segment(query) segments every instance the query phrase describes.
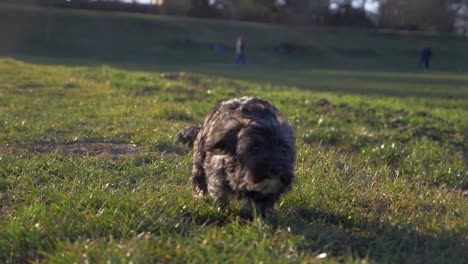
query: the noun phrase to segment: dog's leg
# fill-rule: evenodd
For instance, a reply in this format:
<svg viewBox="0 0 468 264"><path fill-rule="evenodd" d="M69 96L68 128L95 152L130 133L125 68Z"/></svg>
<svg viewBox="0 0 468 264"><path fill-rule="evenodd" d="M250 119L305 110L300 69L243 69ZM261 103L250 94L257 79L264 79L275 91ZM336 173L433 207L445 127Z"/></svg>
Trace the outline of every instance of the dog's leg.
<svg viewBox="0 0 468 264"><path fill-rule="evenodd" d="M197 170L192 174L191 181L193 189L194 197L197 198L201 198L205 196L207 192L207 185L205 176L203 172L204 171Z"/></svg>
<svg viewBox="0 0 468 264"><path fill-rule="evenodd" d="M253 220L254 216L254 212L258 212L258 210L256 210L256 208L254 200L250 198L244 198L242 201L242 207L240 211L240 216L242 219Z"/></svg>
<svg viewBox="0 0 468 264"><path fill-rule="evenodd" d="M229 188L227 183L224 179L226 178L224 177L217 177L223 172L214 172L215 175L210 175L212 176L207 177L207 185L208 191L217 204L219 205L221 209L224 209L229 205L230 201L231 190Z"/></svg>
<svg viewBox="0 0 468 264"><path fill-rule="evenodd" d="M259 213L261 217L266 218L276 218L276 213L274 209L274 205L277 199L273 196L255 196L248 199L247 198L243 200L243 207L240 213L241 217L245 219L253 219L254 212Z"/></svg>
<svg viewBox="0 0 468 264"><path fill-rule="evenodd" d="M192 175L190 179L193 188L194 198L201 198L207 194L207 186L206 173L204 167L203 169L203 164L205 160L206 154L199 145L204 143L199 141L194 142L193 160Z"/></svg>
<svg viewBox="0 0 468 264"><path fill-rule="evenodd" d="M262 197L261 197L254 200L255 201L255 205L257 209L260 213L263 218L269 218L274 216L275 214L274 205L276 200L274 196L270 195Z"/></svg>

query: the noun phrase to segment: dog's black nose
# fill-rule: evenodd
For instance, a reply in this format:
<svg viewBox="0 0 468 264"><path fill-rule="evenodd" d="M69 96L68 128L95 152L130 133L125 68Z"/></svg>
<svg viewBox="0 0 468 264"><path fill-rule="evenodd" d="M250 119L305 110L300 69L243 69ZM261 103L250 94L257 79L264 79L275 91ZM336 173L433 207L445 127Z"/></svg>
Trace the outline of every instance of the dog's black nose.
<svg viewBox="0 0 468 264"><path fill-rule="evenodd" d="M276 166L277 167L273 166L275 167L271 167L269 172L271 176L278 176L282 173L282 169L281 168Z"/></svg>

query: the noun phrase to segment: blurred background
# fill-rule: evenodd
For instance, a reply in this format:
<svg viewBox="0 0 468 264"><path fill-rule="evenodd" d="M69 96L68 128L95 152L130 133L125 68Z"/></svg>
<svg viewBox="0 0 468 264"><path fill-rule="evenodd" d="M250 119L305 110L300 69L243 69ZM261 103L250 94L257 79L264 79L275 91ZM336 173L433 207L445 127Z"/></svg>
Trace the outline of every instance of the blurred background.
<svg viewBox="0 0 468 264"><path fill-rule="evenodd" d="M128 67L140 67L150 70L183 70L235 75L232 71L224 72L222 68L234 65L235 39L240 35L244 36L248 66L260 68L277 67L284 69L311 68L398 71L427 70L420 66L421 50L431 48L431 69L442 71L467 71L466 37L468 33L468 4L466 0L140 0L0 0L0 55L31 61L71 64L96 64L106 63Z"/></svg>

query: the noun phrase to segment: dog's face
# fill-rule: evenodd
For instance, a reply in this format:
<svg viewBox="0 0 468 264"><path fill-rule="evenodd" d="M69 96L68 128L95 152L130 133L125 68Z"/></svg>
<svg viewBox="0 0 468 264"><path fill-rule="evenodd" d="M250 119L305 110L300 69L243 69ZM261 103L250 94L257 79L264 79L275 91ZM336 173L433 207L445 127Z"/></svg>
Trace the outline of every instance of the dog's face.
<svg viewBox="0 0 468 264"><path fill-rule="evenodd" d="M239 169L236 173L242 174L247 181L246 189L264 194L269 194L282 193L289 189L294 176L293 171L293 166L295 154L294 142L292 140L292 132L289 126L284 124L276 124L272 126L266 126L252 125L240 130L237 136L237 141L236 156L238 159Z"/></svg>
<svg viewBox="0 0 468 264"><path fill-rule="evenodd" d="M213 129L208 145L210 150L214 150L215 153L229 158L224 159L224 168L231 184L235 185L237 189L261 193L266 195L271 194L280 194L289 190L294 177L293 170L293 166L295 159L294 135L290 125L282 122L275 118L269 117L265 119L247 119L236 117L232 117L221 121Z"/></svg>

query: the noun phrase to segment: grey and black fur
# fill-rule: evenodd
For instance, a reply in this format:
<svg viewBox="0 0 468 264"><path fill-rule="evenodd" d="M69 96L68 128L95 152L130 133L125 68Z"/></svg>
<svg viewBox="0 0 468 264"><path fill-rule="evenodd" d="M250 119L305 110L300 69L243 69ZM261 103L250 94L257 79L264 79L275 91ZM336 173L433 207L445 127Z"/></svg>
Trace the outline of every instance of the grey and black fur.
<svg viewBox="0 0 468 264"><path fill-rule="evenodd" d="M232 198L242 199L244 207L241 212L241 217L252 218L254 208L264 217L274 213L274 204L279 200L280 196L290 190L294 175L294 165L296 153L294 132L291 125L283 120L279 110L266 101L258 98L244 97L219 103L207 116L203 124L187 128L177 134L176 141L184 144L193 145L193 167L191 181L195 197L203 197L209 193L213 198L223 206L227 206Z"/></svg>

